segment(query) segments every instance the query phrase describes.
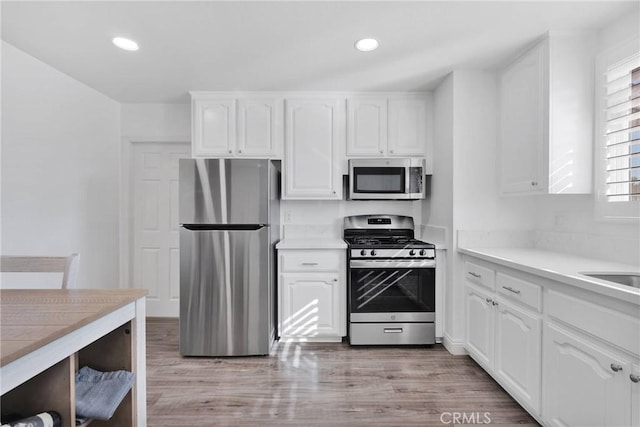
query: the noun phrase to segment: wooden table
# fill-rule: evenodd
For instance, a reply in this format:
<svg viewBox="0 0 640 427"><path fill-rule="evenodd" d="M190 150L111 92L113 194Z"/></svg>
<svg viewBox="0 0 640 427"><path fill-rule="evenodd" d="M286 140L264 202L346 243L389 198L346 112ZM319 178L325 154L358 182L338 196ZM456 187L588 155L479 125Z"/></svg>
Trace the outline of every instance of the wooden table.
<svg viewBox="0 0 640 427"><path fill-rule="evenodd" d="M128 370L135 374L134 387L118 408L112 419L107 422L94 421L91 426L146 426L146 389L145 296L148 291L139 289L117 289L101 290L76 289L72 290L0 290L0 409L3 415L11 413L32 414L53 409L61 414L64 426L75 427L75 371L86 365L101 371Z"/></svg>

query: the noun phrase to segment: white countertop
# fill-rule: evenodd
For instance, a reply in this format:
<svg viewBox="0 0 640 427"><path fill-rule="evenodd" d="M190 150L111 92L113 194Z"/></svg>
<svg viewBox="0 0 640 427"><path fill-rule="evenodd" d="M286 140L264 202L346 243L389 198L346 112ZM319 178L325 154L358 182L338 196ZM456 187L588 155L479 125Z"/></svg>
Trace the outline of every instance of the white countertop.
<svg viewBox="0 0 640 427"><path fill-rule="evenodd" d="M342 239L332 238L317 238L313 239L301 238L285 238L276 245L276 249L346 249L347 245Z"/></svg>
<svg viewBox="0 0 640 427"><path fill-rule="evenodd" d="M640 273L640 266L636 266L571 255L564 253L554 252L532 248L458 248L459 252L498 264L567 284L640 305L640 289L611 282L593 278L578 273L582 272L631 272Z"/></svg>

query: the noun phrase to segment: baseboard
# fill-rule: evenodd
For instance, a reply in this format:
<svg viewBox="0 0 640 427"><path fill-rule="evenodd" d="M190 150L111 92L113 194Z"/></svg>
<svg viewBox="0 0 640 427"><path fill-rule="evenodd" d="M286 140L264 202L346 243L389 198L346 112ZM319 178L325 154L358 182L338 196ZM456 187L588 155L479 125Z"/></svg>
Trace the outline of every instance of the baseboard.
<svg viewBox="0 0 640 427"><path fill-rule="evenodd" d="M468 354L464 346L464 341L459 341L453 340L446 332L442 339L442 344L451 354L456 355L466 355Z"/></svg>

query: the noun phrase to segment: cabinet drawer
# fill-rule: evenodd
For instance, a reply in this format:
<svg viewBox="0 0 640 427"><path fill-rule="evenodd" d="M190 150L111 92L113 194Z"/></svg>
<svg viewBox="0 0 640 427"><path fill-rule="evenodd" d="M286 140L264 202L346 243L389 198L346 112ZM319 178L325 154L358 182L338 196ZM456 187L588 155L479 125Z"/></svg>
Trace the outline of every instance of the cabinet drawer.
<svg viewBox="0 0 640 427"><path fill-rule="evenodd" d="M433 323L350 323L350 336L349 340L351 345L398 345L409 344L413 345L434 344L435 326Z"/></svg>
<svg viewBox="0 0 640 427"><path fill-rule="evenodd" d="M484 267L468 261L465 264L465 278L469 281L486 287L492 290L496 289L495 288L495 275L494 271L488 268Z"/></svg>
<svg viewBox="0 0 640 427"><path fill-rule="evenodd" d="M640 319L635 316L630 316L607 307L583 300L554 290L550 290L545 300L546 312L553 317L601 339L607 341L636 355L640 355Z"/></svg>
<svg viewBox="0 0 640 427"><path fill-rule="evenodd" d="M336 251L314 250L292 250L287 251L281 251L280 255L281 269L282 272L289 272L312 271L316 272L331 271L339 271L343 268L341 260L343 255L342 252Z"/></svg>
<svg viewBox="0 0 640 427"><path fill-rule="evenodd" d="M528 306L540 312L542 308L542 288L540 285L525 281L500 272L498 272L496 278L497 292L508 298Z"/></svg>

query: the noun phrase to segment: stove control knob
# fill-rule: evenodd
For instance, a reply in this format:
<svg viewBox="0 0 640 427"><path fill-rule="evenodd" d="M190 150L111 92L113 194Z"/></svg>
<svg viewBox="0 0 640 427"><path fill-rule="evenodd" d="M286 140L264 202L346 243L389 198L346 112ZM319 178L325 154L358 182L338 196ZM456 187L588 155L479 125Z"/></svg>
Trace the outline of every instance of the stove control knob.
<svg viewBox="0 0 640 427"><path fill-rule="evenodd" d="M413 256L416 253L415 250L411 249L409 253L409 255Z"/></svg>
<svg viewBox="0 0 640 427"><path fill-rule="evenodd" d="M366 256L367 253L366 250L362 249L364 250L361 250L360 254L363 256Z"/></svg>
<svg viewBox="0 0 640 427"><path fill-rule="evenodd" d="M376 250L371 250L371 255L374 256L376 255Z"/></svg>
<svg viewBox="0 0 640 427"><path fill-rule="evenodd" d="M425 249L421 249L423 250L420 250L419 254L422 256L424 256L426 254L426 250Z"/></svg>

